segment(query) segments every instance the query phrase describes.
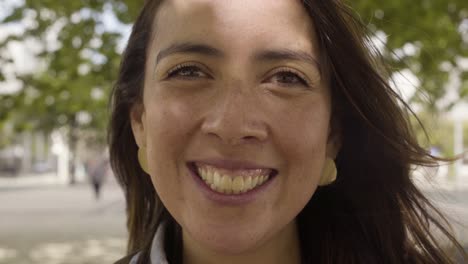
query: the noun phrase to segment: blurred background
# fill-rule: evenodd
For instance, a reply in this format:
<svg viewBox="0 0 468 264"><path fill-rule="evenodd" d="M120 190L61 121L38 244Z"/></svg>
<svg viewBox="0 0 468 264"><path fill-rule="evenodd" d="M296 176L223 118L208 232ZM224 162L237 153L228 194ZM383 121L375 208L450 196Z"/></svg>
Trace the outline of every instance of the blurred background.
<svg viewBox="0 0 468 264"><path fill-rule="evenodd" d="M116 0L0 0L0 264L53 263L111 263L125 254L125 209L123 195L109 168L106 143L106 128L108 120L108 97L118 71L119 61L134 20L144 1ZM435 155L450 157L468 150L468 0L416 0L410 1L390 0L382 1L354 0L349 3L368 26L374 42L392 71L392 85L417 114L427 131L427 135L413 117L414 128L421 143ZM439 169L415 168L414 177L420 186L450 217L457 236L468 249L468 155L462 155L456 163L443 165Z"/></svg>

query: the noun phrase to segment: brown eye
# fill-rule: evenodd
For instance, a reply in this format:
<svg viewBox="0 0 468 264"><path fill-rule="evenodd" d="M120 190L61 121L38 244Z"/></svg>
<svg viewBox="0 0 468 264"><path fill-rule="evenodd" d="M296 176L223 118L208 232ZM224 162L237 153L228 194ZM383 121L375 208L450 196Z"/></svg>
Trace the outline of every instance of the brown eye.
<svg viewBox="0 0 468 264"><path fill-rule="evenodd" d="M277 82L285 84L298 84L307 85L307 82L297 75L293 73L289 72L282 72L275 75L274 79L276 79L276 83Z"/></svg>
<svg viewBox="0 0 468 264"><path fill-rule="evenodd" d="M203 72L198 66L192 65L179 65L169 71L167 75L167 78L183 78L187 79L204 78L208 76L208 75Z"/></svg>
<svg viewBox="0 0 468 264"><path fill-rule="evenodd" d="M267 81L277 84L281 86L297 86L308 87L310 86L308 82L306 80L301 74L296 72L291 69L278 69Z"/></svg>

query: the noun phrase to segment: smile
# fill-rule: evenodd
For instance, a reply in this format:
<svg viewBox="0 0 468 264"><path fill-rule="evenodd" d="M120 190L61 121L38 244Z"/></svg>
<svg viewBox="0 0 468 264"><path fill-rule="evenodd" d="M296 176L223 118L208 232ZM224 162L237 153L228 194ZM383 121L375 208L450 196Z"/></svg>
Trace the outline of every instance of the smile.
<svg viewBox="0 0 468 264"><path fill-rule="evenodd" d="M200 163L192 163L192 168L197 175L201 178L210 189L218 193L232 195L239 195L256 189L263 185L271 178L276 175L277 171L273 169L258 168L256 169L238 169L234 170L215 167L216 166Z"/></svg>

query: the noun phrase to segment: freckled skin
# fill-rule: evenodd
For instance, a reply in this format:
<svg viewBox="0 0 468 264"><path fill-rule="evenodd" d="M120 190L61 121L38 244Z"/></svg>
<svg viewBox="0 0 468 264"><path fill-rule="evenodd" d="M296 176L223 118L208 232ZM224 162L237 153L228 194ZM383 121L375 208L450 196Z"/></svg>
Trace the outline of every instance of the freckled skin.
<svg viewBox="0 0 468 264"><path fill-rule="evenodd" d="M290 254L299 250L294 219L312 196L317 186L326 156L334 158L338 147L329 137L331 107L329 89L317 68L302 62L286 60L270 62L260 62L253 59L255 53L262 50L286 48L307 52L315 58L319 56L312 23L299 1L244 0L232 1L173 0L164 2L158 12L154 40L151 44L147 61L143 105L134 107L132 113L132 128L138 145L145 148L148 159L148 167L154 187L166 207L183 229L184 259L188 263L220 259L225 263L248 260L266 263L293 263ZM278 170L278 174L270 188L253 202L242 206L225 207L214 204L203 195L188 174L187 161L212 157L247 160ZM197 54L176 54L168 56L156 64L156 56L162 49L181 41L207 44L223 51L224 57L213 57ZM291 68L303 74L310 81L310 86L293 85L287 86L280 84L273 70L281 67ZM178 65L188 62L197 65L205 76L194 78L167 78L169 71Z"/></svg>

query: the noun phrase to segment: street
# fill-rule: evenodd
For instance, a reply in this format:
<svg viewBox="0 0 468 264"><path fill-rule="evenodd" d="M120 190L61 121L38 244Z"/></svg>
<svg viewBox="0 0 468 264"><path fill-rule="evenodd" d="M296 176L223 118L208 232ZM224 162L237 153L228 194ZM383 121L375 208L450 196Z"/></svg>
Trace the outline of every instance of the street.
<svg viewBox="0 0 468 264"><path fill-rule="evenodd" d="M126 236L125 223L124 201L122 192L116 184L104 186L101 200L96 201L89 185L66 186L50 186L46 187L4 190L0 190L0 264L27 264L31 263L66 264L83 264L112 263L125 254L125 240Z"/></svg>
<svg viewBox="0 0 468 264"><path fill-rule="evenodd" d="M104 186L101 200L96 201L92 192L91 186L84 184L69 186L62 185L21 188L0 188L0 264L29 264L36 263L59 264L93 264L112 263L125 254L125 241L126 237L124 203L122 191L114 182ZM463 241L466 249L468 245L468 189L436 189L432 188L425 191L448 215L454 225L457 237Z"/></svg>

